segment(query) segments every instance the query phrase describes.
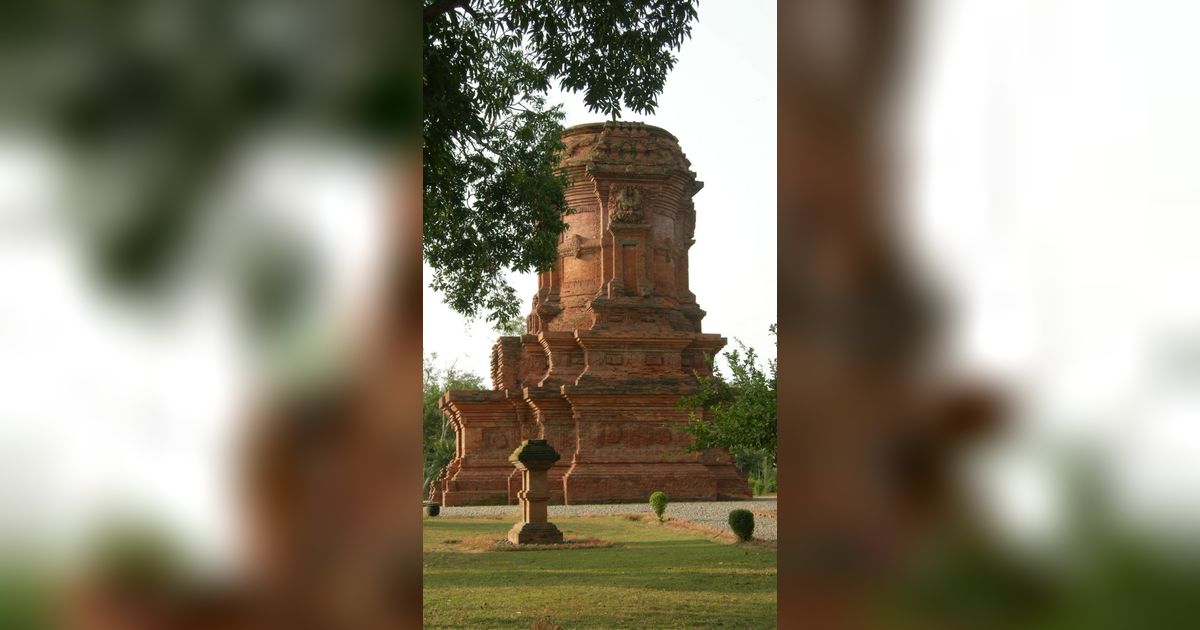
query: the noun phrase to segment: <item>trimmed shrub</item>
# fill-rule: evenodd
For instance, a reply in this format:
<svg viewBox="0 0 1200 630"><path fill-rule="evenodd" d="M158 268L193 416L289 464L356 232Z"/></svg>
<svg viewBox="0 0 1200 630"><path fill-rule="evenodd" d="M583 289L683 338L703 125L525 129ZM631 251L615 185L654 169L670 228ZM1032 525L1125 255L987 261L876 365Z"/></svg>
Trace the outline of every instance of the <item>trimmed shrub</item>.
<svg viewBox="0 0 1200 630"><path fill-rule="evenodd" d="M663 522L663 516L668 504L668 496L663 491L656 491L650 495L649 502L660 522Z"/></svg>
<svg viewBox="0 0 1200 630"><path fill-rule="evenodd" d="M739 539L744 542L751 539L755 526L753 513L745 509L736 509L729 512L728 522L731 529Z"/></svg>
<svg viewBox="0 0 1200 630"><path fill-rule="evenodd" d="M424 510L426 515L431 517L435 517L439 515L440 511L440 505L436 503L431 503L426 505Z"/></svg>

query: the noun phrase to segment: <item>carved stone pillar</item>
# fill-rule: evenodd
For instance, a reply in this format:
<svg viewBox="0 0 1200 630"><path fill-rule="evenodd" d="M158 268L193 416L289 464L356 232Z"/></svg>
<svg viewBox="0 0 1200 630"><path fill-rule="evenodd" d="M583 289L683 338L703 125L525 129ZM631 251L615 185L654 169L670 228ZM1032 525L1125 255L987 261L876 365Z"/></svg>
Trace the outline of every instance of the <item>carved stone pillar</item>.
<svg viewBox="0 0 1200 630"><path fill-rule="evenodd" d="M555 544L564 542L562 532L552 523L548 522L547 507L550 496L547 475L548 469L561 458L559 453L549 445L546 440L538 439L525 440L508 458L522 472L522 489L518 494L521 507L522 520L513 526L508 535L508 539L515 544Z"/></svg>

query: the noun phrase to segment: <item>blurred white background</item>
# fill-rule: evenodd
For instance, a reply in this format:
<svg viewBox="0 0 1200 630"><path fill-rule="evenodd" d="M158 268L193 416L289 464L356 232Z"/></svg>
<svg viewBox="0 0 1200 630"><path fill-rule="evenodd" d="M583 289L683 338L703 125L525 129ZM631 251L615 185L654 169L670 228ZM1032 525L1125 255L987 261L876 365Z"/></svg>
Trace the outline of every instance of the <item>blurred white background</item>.
<svg viewBox="0 0 1200 630"><path fill-rule="evenodd" d="M1057 511L1052 452L1066 444L1086 442L1098 447L1130 513L1177 523L1200 508L1200 295L1195 289L1200 198L1200 90L1194 64L1200 57L1200 4L1173 1L930 0L920 22L905 116L907 228L926 275L937 283L952 306L949 348L957 365L998 378L1017 398L1017 431L985 463L981 483L994 493L996 516L1016 531L1038 536L1054 529ZM228 549L231 537L230 456L249 369L228 296L212 281L198 278L167 312L135 312L109 305L92 284L57 218L63 204L60 162L38 143L10 134L0 140L0 284L0 405L0 505L4 535L63 536L111 499L141 505L160 514L211 553ZM773 2L706 1L654 117L634 117L674 132L706 187L696 198L698 222L691 263L692 287L707 315L705 330L739 338L771 357L775 350L766 328L776 320L775 146L775 35ZM386 179L362 157L318 147L284 147L259 154L239 192L256 211L297 207L286 218L322 252L324 304L311 323L330 337L353 318L353 305L378 255L379 215ZM483 376L496 332L450 313L427 288L424 297L424 350ZM596 120L575 98L566 98L567 125ZM527 301L537 284L530 275L511 280ZM337 354L331 346L299 351Z"/></svg>

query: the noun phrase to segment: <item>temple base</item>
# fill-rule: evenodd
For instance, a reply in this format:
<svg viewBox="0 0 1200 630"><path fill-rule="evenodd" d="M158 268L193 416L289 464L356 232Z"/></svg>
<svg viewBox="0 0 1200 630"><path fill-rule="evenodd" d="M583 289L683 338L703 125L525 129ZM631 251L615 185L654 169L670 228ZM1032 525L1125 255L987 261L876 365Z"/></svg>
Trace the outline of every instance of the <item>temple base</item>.
<svg viewBox="0 0 1200 630"><path fill-rule="evenodd" d="M511 472L511 467L461 465L457 471L445 481L440 503L444 506L485 505L500 505L511 504L507 486L507 479Z"/></svg>
<svg viewBox="0 0 1200 630"><path fill-rule="evenodd" d="M699 463L586 463L574 465L564 477L564 495L566 504L571 505L594 503L645 502L654 491L664 491L672 501L703 501L748 499L751 495L745 479L732 464L712 466Z"/></svg>
<svg viewBox="0 0 1200 630"><path fill-rule="evenodd" d="M717 500L723 501L730 500L751 500L753 496L748 484L747 476L736 468L731 462L726 464L714 464L706 465L716 484Z"/></svg>

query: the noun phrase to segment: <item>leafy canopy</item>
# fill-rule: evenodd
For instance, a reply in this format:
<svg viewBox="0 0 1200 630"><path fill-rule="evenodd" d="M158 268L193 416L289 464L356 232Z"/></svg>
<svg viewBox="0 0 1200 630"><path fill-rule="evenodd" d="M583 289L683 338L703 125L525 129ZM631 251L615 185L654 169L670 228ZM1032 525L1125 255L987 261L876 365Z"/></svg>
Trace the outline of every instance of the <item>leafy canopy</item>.
<svg viewBox="0 0 1200 630"><path fill-rule="evenodd" d="M692 22L696 17L695 0L628 0L623 2L512 0L426 0L423 13L424 257L433 270L432 286L454 310L471 318L483 314L497 326L518 318L519 299L504 277L506 269L522 272L549 269L557 256L558 239L566 227L565 178L557 166L563 115L560 106L547 106L546 97L554 80L565 90L582 93L588 109L616 118L624 108L639 113L652 113L684 39L690 36Z"/></svg>
<svg viewBox="0 0 1200 630"><path fill-rule="evenodd" d="M693 408L689 415L689 421L684 427L694 438L688 450L695 451L722 446L736 455L744 453L762 453L771 469L775 466L777 438L777 359L768 359L766 372L759 365L757 352L738 341L739 348L725 353L730 372L729 378L725 378L714 363L711 377L696 377L701 391L680 401L680 406ZM776 334L776 324L769 327L772 334ZM708 410L706 414L698 413L696 409Z"/></svg>

